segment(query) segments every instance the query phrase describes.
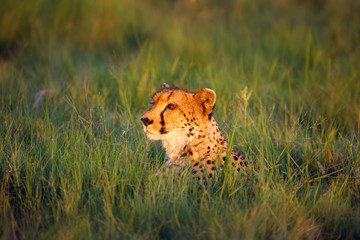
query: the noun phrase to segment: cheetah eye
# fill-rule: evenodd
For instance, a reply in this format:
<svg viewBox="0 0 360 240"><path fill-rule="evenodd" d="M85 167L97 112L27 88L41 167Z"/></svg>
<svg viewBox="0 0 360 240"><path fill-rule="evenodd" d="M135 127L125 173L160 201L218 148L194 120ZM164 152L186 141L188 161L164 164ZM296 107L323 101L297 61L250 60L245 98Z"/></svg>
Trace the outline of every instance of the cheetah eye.
<svg viewBox="0 0 360 240"><path fill-rule="evenodd" d="M168 107L169 109L173 110L178 106L174 104L173 104L169 104Z"/></svg>

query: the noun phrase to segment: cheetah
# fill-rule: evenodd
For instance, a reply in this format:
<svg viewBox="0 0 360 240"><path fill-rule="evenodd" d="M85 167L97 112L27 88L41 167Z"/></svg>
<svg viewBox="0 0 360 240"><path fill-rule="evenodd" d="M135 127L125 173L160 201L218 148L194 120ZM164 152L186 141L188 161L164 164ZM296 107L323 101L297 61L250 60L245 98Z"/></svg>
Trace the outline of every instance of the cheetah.
<svg viewBox="0 0 360 240"><path fill-rule="evenodd" d="M216 102L216 94L212 89L205 88L195 93L172 87L164 83L161 90L154 95L151 102L152 106L141 118L143 125L144 131L150 140L161 140L167 154L167 160L165 164L165 170L167 173L169 168L173 168L175 172L180 174L190 168L195 177L202 181L206 179L217 179L217 170L224 166L227 152L227 142L223 135L220 131L217 123L212 113ZM231 162L237 172L241 172L246 174L247 167L247 163L243 154L233 150L231 153Z"/></svg>

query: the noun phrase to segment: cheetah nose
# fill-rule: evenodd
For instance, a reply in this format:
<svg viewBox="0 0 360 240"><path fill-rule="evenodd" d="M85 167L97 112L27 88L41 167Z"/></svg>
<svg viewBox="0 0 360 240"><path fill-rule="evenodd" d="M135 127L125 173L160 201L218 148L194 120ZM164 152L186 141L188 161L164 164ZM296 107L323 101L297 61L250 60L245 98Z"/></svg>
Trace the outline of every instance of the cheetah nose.
<svg viewBox="0 0 360 240"><path fill-rule="evenodd" d="M147 126L153 123L153 120L151 120L146 117L145 118L141 118L141 120L145 126Z"/></svg>

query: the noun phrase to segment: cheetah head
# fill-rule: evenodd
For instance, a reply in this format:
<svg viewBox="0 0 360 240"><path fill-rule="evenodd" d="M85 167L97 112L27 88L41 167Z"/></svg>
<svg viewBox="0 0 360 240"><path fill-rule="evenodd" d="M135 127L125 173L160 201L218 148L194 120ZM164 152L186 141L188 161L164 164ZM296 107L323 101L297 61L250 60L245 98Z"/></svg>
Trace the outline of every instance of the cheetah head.
<svg viewBox="0 0 360 240"><path fill-rule="evenodd" d="M161 90L152 97L152 108L144 114L141 119L143 123L144 130L150 140L162 140L176 142L183 142L190 137L189 131L193 130L198 126L202 126L207 121L208 121L215 105L216 95L213 90L205 88L196 93L190 92L175 88L170 87L168 84L164 83Z"/></svg>

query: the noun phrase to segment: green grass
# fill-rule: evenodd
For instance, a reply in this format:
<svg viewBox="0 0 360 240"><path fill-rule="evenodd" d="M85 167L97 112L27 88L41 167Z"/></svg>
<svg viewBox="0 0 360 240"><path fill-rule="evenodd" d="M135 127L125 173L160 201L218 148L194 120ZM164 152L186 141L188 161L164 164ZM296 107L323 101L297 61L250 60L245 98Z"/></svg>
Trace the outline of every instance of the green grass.
<svg viewBox="0 0 360 240"><path fill-rule="evenodd" d="M290 239L360 238L360 4L356 1L293 1L289 0L265 1L167 1L155 0L150 2L105 0L19 1L5 0L0 4L0 239L7 239ZM224 170L218 182L202 187L188 175L180 177L155 175L166 159L160 143L148 141L143 132L140 117L150 106L150 98L163 82L193 91L206 87L217 91L217 102L214 114L223 132L231 142L231 146L245 153L251 167L249 176L236 176L229 170ZM242 90L252 91L246 110L246 123Z"/></svg>

